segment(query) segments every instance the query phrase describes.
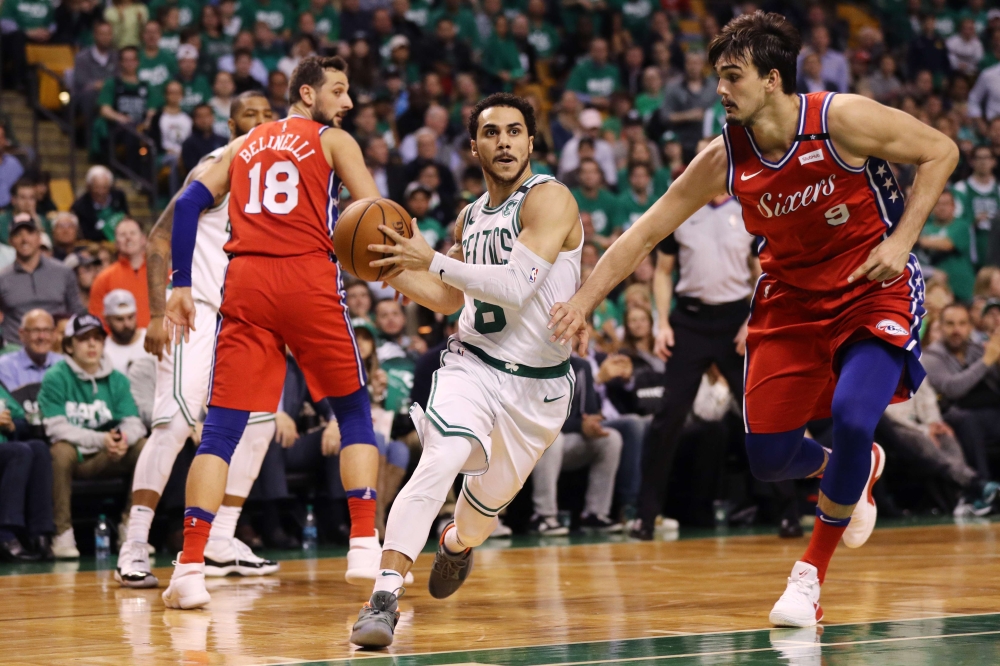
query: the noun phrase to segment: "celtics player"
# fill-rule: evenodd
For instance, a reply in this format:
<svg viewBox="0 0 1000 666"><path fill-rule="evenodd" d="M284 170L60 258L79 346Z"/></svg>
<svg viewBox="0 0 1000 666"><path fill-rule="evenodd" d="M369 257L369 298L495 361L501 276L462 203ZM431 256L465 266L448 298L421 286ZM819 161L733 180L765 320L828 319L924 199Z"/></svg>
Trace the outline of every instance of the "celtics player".
<svg viewBox="0 0 1000 666"><path fill-rule="evenodd" d="M174 205L171 201L151 232L148 253L148 279L151 320L145 339L145 349L159 358L153 414L153 430L136 464L127 539L121 544L115 577L123 587L157 587L158 581L151 572L147 548L149 531L154 513L177 456L189 437L200 435L200 421L208 391L222 286L229 259L222 248L229 238L228 195L201 215L193 262L197 326L188 339L168 347L163 321ZM236 523L275 432L274 414L254 413L231 460L224 500L212 525L205 552L206 576L265 575L278 571L278 563L255 556L247 545L234 537ZM235 98L231 106L229 125L231 139L244 135L257 126L272 119L271 106L262 92L250 91ZM220 147L192 169L189 180L193 180L223 151Z"/></svg>
<svg viewBox="0 0 1000 666"><path fill-rule="evenodd" d="M384 226L380 227L396 245L372 245L369 249L391 255L371 265L392 267L389 284L416 302L438 312L453 313L464 305L457 335L450 339L434 378L426 409L413 404L410 413L424 449L418 467L393 504L388 520L381 565L372 596L359 613L350 641L367 648L391 645L398 616L397 601L405 575L426 542L430 528L458 473L466 473L453 522L444 529L429 579L429 592L437 599L453 594L471 572L474 547L482 543L497 526L497 513L510 502L563 425L573 399L574 376L570 369L568 348L548 341L548 309L573 292L579 282L583 235L577 205L570 191L550 176L533 176L529 164L536 122L529 102L502 92L478 102L469 118L470 147L483 168L488 192L461 212L455 226L455 244L447 256L434 252L414 227L414 237L406 240Z"/></svg>

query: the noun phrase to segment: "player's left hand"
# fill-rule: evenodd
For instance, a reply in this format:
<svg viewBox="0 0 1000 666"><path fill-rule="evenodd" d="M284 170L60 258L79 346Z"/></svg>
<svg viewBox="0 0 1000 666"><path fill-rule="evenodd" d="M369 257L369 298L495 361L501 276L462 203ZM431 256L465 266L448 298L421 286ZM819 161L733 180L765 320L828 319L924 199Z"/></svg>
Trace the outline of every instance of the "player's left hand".
<svg viewBox="0 0 1000 666"><path fill-rule="evenodd" d="M748 332L748 324L745 320L739 331L734 339L735 347L737 354L744 357L746 350L746 343Z"/></svg>
<svg viewBox="0 0 1000 666"><path fill-rule="evenodd" d="M910 248L901 244L895 237L890 236L871 251L867 260L849 276L848 283L852 283L862 276L867 276L870 281L883 281L890 280L902 274L906 267L909 258Z"/></svg>
<svg viewBox="0 0 1000 666"><path fill-rule="evenodd" d="M550 342L557 342L563 344L577 338L576 350L582 356L586 356L588 350L589 334L586 324L586 314L580 306L574 303L572 299L568 302L556 303L550 310L550 321L547 329L554 331L550 337Z"/></svg>
<svg viewBox="0 0 1000 666"><path fill-rule="evenodd" d="M341 436L337 421L333 420L328 423L323 432L321 442L321 447L322 455L327 457L339 454L341 447Z"/></svg>
<svg viewBox="0 0 1000 666"><path fill-rule="evenodd" d="M195 307L190 287L175 287L166 306L163 324L169 342L179 342L182 338L185 343L189 341L189 332L195 330Z"/></svg>
<svg viewBox="0 0 1000 666"><path fill-rule="evenodd" d="M399 269L419 271L425 272L429 269L435 253L423 237L417 225L413 223L411 227L413 232L412 238L405 238L386 225L380 225L379 229L396 244L394 245L371 244L367 247L370 251L390 255L382 259L369 262L373 268L389 266Z"/></svg>

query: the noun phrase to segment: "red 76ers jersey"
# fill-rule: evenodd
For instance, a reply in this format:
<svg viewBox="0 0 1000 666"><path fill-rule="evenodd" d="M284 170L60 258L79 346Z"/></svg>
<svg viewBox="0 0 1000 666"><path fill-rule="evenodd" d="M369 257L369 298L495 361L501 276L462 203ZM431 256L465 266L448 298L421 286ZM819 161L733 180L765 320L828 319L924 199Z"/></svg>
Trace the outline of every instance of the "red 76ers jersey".
<svg viewBox="0 0 1000 666"><path fill-rule="evenodd" d="M796 140L779 162L766 161L756 144L750 129L726 124L723 132L729 161L727 188L741 202L746 230L763 239L759 253L763 272L800 289L822 292L843 290L848 287L847 279L868 257L871 250L892 232L903 211L903 195L887 163L872 157L861 167L851 167L838 155L828 134L827 112L834 93L821 92L802 95Z"/></svg>

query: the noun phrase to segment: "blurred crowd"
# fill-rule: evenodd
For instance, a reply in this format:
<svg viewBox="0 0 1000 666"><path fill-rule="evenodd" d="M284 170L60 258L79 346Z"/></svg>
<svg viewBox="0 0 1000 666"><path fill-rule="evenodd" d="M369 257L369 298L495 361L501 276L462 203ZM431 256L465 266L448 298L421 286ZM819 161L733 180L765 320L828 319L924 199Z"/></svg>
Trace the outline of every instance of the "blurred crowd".
<svg viewBox="0 0 1000 666"><path fill-rule="evenodd" d="M153 377L139 339L150 317L145 289L145 233L105 164L110 150L125 164L155 167L160 202L175 192L197 160L229 140L227 123L234 94L263 90L278 118L287 112L289 75L302 57L336 53L348 60L354 109L343 124L357 139L381 194L404 204L437 250L448 249L455 215L484 192L481 170L470 150L465 121L474 103L490 92L511 91L529 98L539 119L531 170L555 175L574 191L585 229L584 280L607 247L668 189L705 140L719 135L725 119L704 50L729 18L758 8L783 13L800 28L805 43L798 65L798 92L833 91L863 95L906 112L953 138L962 158L914 250L922 265L927 312L921 331L928 380L912 402L889 408L876 436L893 458L880 489L884 516L912 511L985 515L993 510L1000 468L1000 161L1000 9L983 0L874 0L868 3L663 0L280 0L197 2L192 0L2 0L3 88L28 90L25 46L60 43L75 48L75 66L65 77L94 163L71 210L58 211L49 194L46 167L16 156L9 124L0 119L0 305L6 356L0 359L0 377L11 396L0 424L10 439L51 440L36 396L46 370L66 352L62 329L68 316L89 311L105 323L120 372L131 378L137 416L144 417L144 383ZM641 490L645 432L671 392L669 312L660 312L675 266L661 246L595 310L590 357L573 360L580 392L563 434L536 470L522 514L507 520L516 529L559 535L577 527L614 531L629 528ZM706 372L686 418L663 496L661 527L772 522L787 536L800 535L799 519L816 492L811 482L768 484L753 480L742 450L740 408L718 367ZM388 442L379 517L419 453L407 406L426 400L437 353L456 321L398 301L381 284L350 283L348 301L368 367L379 430ZM252 497L261 503L255 529L271 545L294 545L295 480L321 472L319 482L301 481L329 501L327 537L341 538L345 513L332 453L324 466L283 455L297 439L328 429L298 388L287 387L276 442ZM0 542L53 532L0 512ZM34 371L32 397L3 368L10 357ZM891 165L905 195L914 185L911 165ZM829 445L829 423L810 423L810 434ZM35 430L28 434L5 424L19 422L18 404ZM115 315L131 319L116 331ZM289 358L289 383L299 370Z"/></svg>

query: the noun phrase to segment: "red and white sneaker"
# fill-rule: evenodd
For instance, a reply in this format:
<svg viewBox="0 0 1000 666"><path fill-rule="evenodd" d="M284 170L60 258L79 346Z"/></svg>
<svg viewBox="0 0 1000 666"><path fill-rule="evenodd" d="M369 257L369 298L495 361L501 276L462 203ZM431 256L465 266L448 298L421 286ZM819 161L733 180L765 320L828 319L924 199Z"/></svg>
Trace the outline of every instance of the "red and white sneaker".
<svg viewBox="0 0 1000 666"><path fill-rule="evenodd" d="M842 536L843 543L850 548L858 548L865 544L871 535L876 523L877 515L877 507L872 494L872 489L883 473L885 462L885 453L882 447L876 443L872 444L870 474L864 491L853 511L850 522Z"/></svg>
<svg viewBox="0 0 1000 666"><path fill-rule="evenodd" d="M346 583L353 585L371 585L377 577L381 567L382 547L377 529L372 537L357 537L349 539L349 550L347 556L347 569L345 575ZM408 585L413 582L412 572L408 572L404 578L404 584Z"/></svg>
<svg viewBox="0 0 1000 666"><path fill-rule="evenodd" d="M808 627L816 625L823 617L823 612L819 603L820 585L816 567L798 560L794 565L785 590L770 612L769 619L772 624L781 627Z"/></svg>

